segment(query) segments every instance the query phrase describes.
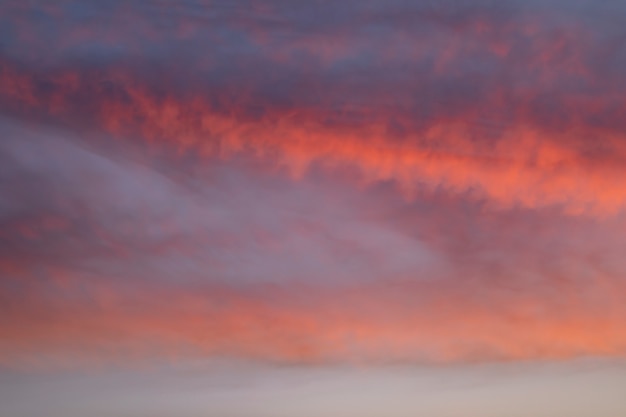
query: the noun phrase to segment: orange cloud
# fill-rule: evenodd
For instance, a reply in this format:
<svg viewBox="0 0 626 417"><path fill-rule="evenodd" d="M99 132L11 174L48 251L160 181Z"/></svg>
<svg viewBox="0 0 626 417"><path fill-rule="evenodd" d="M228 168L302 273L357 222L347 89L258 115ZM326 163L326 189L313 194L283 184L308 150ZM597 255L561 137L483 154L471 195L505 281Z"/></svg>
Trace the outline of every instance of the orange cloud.
<svg viewBox="0 0 626 417"><path fill-rule="evenodd" d="M379 112L367 113L368 117L357 124L330 123L325 111L310 109L271 110L261 117L251 116L245 112L245 101L228 104L225 110L210 104L203 95L179 97L157 95L136 80L120 74L107 77L119 92L111 94L103 82L75 72L45 77L45 82L52 86L44 93L38 91L35 78L19 72L5 64L0 73L0 87L3 99L14 111L43 112L75 125L83 116L105 131L121 136L139 136L150 142L156 141L182 152L191 151L207 156L217 156L227 159L243 152L287 168L296 178L314 164L330 170L349 166L358 169L364 181L394 180L409 197L422 187L429 189L443 188L452 193L469 194L504 207L519 205L530 208L557 205L572 213L613 214L625 207L626 191L621 182L625 154L622 131L595 127L579 120L572 120L557 130L539 124L531 118L520 116L501 128L496 140L485 140L473 110L460 115L443 115L418 129L412 128L408 119L395 117L410 128L401 139L389 130L388 121L392 115ZM612 102L610 96L605 104L599 99L582 100L571 104L577 113L597 113ZM602 146L599 156L593 147L589 153L585 147L596 146L582 139L597 136ZM79 103L87 99L88 113L84 114ZM494 100L488 99L485 105L490 107ZM622 105L618 113L624 113L626 108Z"/></svg>
<svg viewBox="0 0 626 417"><path fill-rule="evenodd" d="M49 283L44 286L31 282L18 301L4 291L2 298L5 313L0 322L1 349L0 361L6 365L27 363L40 357L61 359L74 356L96 362L122 360L134 357L144 360L165 355L232 356L268 361L305 363L332 362L374 363L392 361L433 362L527 359L559 359L583 355L604 356L623 356L626 352L626 336L622 330L626 324L625 288L567 288L560 299L543 298L537 294L484 292L445 289L432 284L374 284L329 291L312 287L250 287L240 290L217 287L198 291L144 288L124 292L104 284L91 284L66 278L62 284ZM594 303L592 292L612 302Z"/></svg>
<svg viewBox="0 0 626 417"><path fill-rule="evenodd" d="M10 180L0 233L0 364L82 356L93 360L185 354L204 356L226 355L286 362L471 361L485 359L563 358L581 355L625 356L626 289L621 281L621 216L625 207L626 110L619 44L593 24L528 8L520 18L504 17L490 7L462 11L394 8L366 11L357 19L338 5L336 21L292 15L289 1L255 9L256 20L241 12L244 6L216 8L190 19L185 3L164 23L162 6L114 4L110 10L94 3L81 10L66 4L42 8L6 3L6 14L14 27L0 58L0 112L8 117L65 127L68 138L8 125L0 156L10 166L0 173ZM83 151L75 132L118 140L120 155L138 143L159 154L192 161L189 172L225 162L211 185L202 172L192 182L213 187L205 200L169 178L125 162L125 156ZM333 200L337 196L386 182L396 187L371 187L357 197ZM277 175L257 182L247 180L267 168ZM183 165L159 160L159 170L178 170ZM58 48L52 51L40 41L48 36ZM35 22L32 8L45 14ZM288 276L302 271L303 280Z"/></svg>

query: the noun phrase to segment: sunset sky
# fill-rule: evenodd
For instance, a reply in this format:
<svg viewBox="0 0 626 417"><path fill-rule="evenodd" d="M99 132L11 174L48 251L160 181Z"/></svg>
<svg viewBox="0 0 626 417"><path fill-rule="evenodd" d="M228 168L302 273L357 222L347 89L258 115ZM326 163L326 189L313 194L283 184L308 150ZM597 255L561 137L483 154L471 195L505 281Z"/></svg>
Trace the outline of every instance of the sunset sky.
<svg viewBox="0 0 626 417"><path fill-rule="evenodd" d="M619 0L31 0L0 0L0 417L626 417L626 2Z"/></svg>

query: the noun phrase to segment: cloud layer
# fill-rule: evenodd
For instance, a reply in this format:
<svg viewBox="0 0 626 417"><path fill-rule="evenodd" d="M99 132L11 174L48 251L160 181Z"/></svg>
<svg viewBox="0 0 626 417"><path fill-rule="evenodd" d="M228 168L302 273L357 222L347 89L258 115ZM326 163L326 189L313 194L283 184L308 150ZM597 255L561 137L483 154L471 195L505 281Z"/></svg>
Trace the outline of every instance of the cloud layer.
<svg viewBox="0 0 626 417"><path fill-rule="evenodd" d="M626 93L626 33L619 23L626 11L619 3L564 2L358 2L295 4L291 2L64 2L54 4L6 2L0 7L0 241L0 363L67 364L79 357L89 361L176 356L232 356L282 362L431 362L563 358L585 355L623 356L626 352L626 286L621 249L624 244Z"/></svg>

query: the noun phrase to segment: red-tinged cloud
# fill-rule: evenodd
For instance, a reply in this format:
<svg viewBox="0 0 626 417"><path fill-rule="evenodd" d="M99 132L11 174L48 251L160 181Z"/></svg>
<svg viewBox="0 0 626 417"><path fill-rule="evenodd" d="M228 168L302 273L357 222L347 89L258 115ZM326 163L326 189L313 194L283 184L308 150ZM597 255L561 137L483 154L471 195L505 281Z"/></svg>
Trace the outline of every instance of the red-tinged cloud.
<svg viewBox="0 0 626 417"><path fill-rule="evenodd" d="M624 228L624 218L567 217L558 209L493 211L469 201L436 194L409 203L391 188L354 189L349 180L307 175L296 182L247 167L244 161L225 164L215 161L208 169L202 159L191 173L177 161L156 169L134 159L130 150L89 149L63 131L35 130L11 123L2 146L4 175L13 181L3 192L1 248L2 305L0 362L8 366L72 366L73 360L83 363L139 362L167 357L234 357L274 362L311 363L462 362L473 361L559 358L593 355L619 357L625 355L626 289L621 244Z"/></svg>
<svg viewBox="0 0 626 417"><path fill-rule="evenodd" d="M41 111L61 120L85 122L84 117L103 131L119 135L134 135L172 147L180 153L190 152L207 157L218 156L227 160L239 154L250 154L290 168L293 175L299 176L313 165L334 169L345 167L356 168L366 182L392 180L411 198L421 185L429 189L442 188L453 193L470 193L493 202L497 206L512 206L518 204L528 207L559 205L573 213L613 214L623 208L626 198L620 179L623 174L623 134L618 125L614 128L597 128L583 121L572 120L557 130L521 117L501 128L496 139L486 140L473 125L477 123L476 114L485 110L468 110L460 115L443 115L419 128L412 126L399 138L388 125L391 118L402 124L402 116L375 112L368 118L355 123L332 123L320 109L269 109L260 116L246 114L245 105L215 109L202 95L178 98L168 95L160 97L139 82L125 77L113 82L113 91L107 91L107 85L95 78L71 73L40 79L22 74L4 65L1 81L2 89L10 107L20 110L24 105L28 111ZM590 117L612 104L610 96L604 104L601 99L583 101L573 109ZM486 98L485 106L495 106L495 98ZM45 83L47 92L41 93L38 83ZM601 143L585 143L584 138L593 138Z"/></svg>
<svg viewBox="0 0 626 417"><path fill-rule="evenodd" d="M622 6L609 8L583 1L573 6L558 0L541 3L501 2L344 2L324 6L283 1L185 2L4 2L0 11L0 363L53 363L80 357L91 361L174 356L231 356L281 362L430 362L562 358L585 355L625 356L626 290L623 254L625 223L626 56Z"/></svg>
<svg viewBox="0 0 626 417"><path fill-rule="evenodd" d="M394 181L411 199L421 187L471 195L502 207L538 207L559 205L569 213L614 214L623 208L626 196L622 186L625 122L623 29L599 19L612 11L599 8L590 16L585 9L573 8L563 15L560 2L541 6L507 1L498 7L488 2L435 5L431 3L372 5L361 8L356 19L348 6L335 6L336 22L317 18L322 9L298 10L283 2L258 3L250 12L241 1L228 8L213 4L199 4L196 10L184 2L172 4L171 16L164 16L160 6L138 3L131 5L64 2L53 8L8 3L6 15L12 37L1 65L0 90L4 112L100 130L122 136L135 136L185 152L227 158L244 152L289 168L296 177L315 165L330 169L357 169L365 182ZM40 40L53 37L59 47L49 51ZM377 36L367 30L378 26L388 28ZM31 8L41 11L42 21L31 18ZM35 59L26 52L40 50ZM57 25L45 26L46 18Z"/></svg>
<svg viewBox="0 0 626 417"><path fill-rule="evenodd" d="M111 288L71 281L65 285L32 286L16 304L7 293L3 294L2 340L0 359L4 365L37 364L38 355L53 360L49 366L64 364L75 354L82 361L106 362L134 359L141 361L162 357L233 357L275 362L318 363L459 362L492 360L547 359L564 359L583 355L621 357L626 353L626 338L621 330L626 323L623 286L612 304L597 303L594 298L611 296L605 290L569 289L553 299L522 292L501 293L462 285L463 291L440 288L436 285L384 284L329 290L301 287L249 287L244 291L215 288L185 292L147 288L122 294Z"/></svg>

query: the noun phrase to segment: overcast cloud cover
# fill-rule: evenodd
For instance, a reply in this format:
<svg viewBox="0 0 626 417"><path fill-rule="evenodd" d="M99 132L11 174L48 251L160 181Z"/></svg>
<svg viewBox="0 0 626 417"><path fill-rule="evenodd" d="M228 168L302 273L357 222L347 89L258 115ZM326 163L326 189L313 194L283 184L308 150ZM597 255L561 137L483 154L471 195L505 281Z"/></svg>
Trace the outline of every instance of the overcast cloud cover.
<svg viewBox="0 0 626 417"><path fill-rule="evenodd" d="M279 416L370 416L355 400L359 391L383 392L397 386L399 407L373 406L392 417L425 413L435 416L500 415L502 404L485 402L503 380L515 415L620 416L626 409L613 390L624 378L626 344L626 50L626 3L619 1L424 0L308 1L4 1L0 6L0 385L23 393L12 397L9 417L38 415L21 396L48 391L59 415L153 416L144 398L161 394L166 415ZM239 407L290 395L281 380L300 384L309 379L290 406ZM112 386L143 386L153 371L162 381L137 392L137 403L124 403ZM426 398L432 381L444 381L440 399L416 409L410 386ZM538 402L526 411L521 396L528 384L543 384L555 400L543 399L541 391L528 391ZM65 408L85 372L88 402ZM555 406L565 392L603 406ZM490 380L478 391L448 385L483 377ZM207 397L174 411L199 384ZM199 365L200 381L179 376L180 368ZM491 370L494 363L508 364L514 383ZM259 375L272 380L267 389L244 385ZM320 386L344 386L339 404ZM44 374L66 379L56 390L48 390ZM116 409L106 409L107 397L122 401ZM328 398L330 408L305 406ZM536 368L556 360L562 368ZM563 371L577 373L568 386ZM231 379L249 388L229 388ZM420 368L418 381L405 377ZM219 397L220 408L206 408ZM466 404L454 410L441 404Z"/></svg>

